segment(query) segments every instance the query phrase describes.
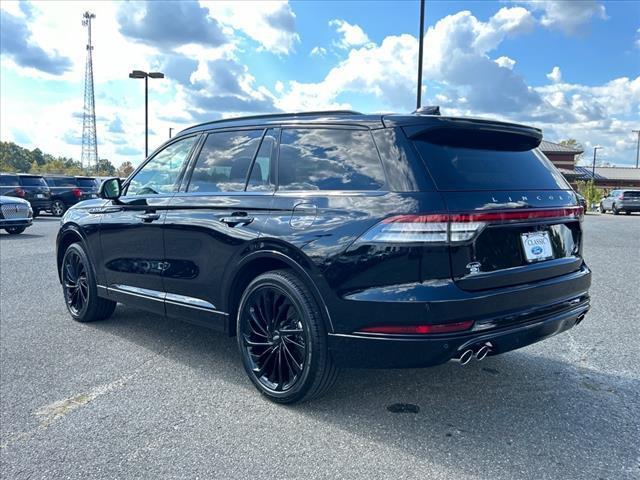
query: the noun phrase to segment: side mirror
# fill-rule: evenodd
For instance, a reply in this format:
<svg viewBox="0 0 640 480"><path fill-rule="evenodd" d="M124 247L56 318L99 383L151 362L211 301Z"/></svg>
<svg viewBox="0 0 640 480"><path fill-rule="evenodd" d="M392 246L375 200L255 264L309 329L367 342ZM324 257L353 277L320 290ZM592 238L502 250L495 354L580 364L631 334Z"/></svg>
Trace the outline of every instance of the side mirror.
<svg viewBox="0 0 640 480"><path fill-rule="evenodd" d="M100 186L99 192L99 196L104 199L112 200L116 200L121 196L122 192L122 183L120 178L115 177L104 180Z"/></svg>

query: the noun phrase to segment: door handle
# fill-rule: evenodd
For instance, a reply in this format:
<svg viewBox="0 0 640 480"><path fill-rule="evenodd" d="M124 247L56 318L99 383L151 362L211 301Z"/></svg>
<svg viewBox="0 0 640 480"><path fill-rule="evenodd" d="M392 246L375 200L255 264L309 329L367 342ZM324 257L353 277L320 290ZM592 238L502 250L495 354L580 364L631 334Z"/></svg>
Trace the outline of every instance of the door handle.
<svg viewBox="0 0 640 480"><path fill-rule="evenodd" d="M254 221L254 217L249 217L245 215L231 215L233 216L224 217L220 218L220 222L224 223L231 227L234 227L238 225L247 225Z"/></svg>
<svg viewBox="0 0 640 480"><path fill-rule="evenodd" d="M140 219L144 222L151 222L160 218L160 214L152 212L150 213L140 214L136 217Z"/></svg>

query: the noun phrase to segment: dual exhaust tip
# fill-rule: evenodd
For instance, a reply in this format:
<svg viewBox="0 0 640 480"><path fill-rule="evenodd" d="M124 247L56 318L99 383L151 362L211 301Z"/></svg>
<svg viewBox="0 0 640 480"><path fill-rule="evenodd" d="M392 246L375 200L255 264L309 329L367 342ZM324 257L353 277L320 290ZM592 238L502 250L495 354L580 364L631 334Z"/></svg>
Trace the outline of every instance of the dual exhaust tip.
<svg viewBox="0 0 640 480"><path fill-rule="evenodd" d="M456 361L461 365L467 365L474 357L478 361L482 360L492 351L493 345L489 342L485 343L485 344L464 350L458 357L453 360Z"/></svg>

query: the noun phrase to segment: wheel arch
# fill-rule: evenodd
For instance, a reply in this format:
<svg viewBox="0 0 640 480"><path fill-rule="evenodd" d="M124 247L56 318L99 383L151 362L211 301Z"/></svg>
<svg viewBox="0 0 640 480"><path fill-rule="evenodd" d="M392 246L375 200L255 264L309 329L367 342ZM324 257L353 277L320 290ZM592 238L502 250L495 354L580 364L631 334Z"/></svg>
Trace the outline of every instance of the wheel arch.
<svg viewBox="0 0 640 480"><path fill-rule="evenodd" d="M286 254L276 250L262 250L252 252L244 257L237 265L224 284L228 286L223 295L227 303L225 308L229 314L228 319L227 331L231 337L236 335L236 322L237 308L242 294L251 281L258 276L269 271L284 269L293 270L310 290L316 302L318 303L327 332L334 332L329 311L320 290L311 276L298 262Z"/></svg>
<svg viewBox="0 0 640 480"><path fill-rule="evenodd" d="M56 255L57 269L59 281L61 281L61 268L64 255L67 249L71 244L79 242L83 244L86 252L87 250L85 239L78 228L74 226L68 226L58 234Z"/></svg>

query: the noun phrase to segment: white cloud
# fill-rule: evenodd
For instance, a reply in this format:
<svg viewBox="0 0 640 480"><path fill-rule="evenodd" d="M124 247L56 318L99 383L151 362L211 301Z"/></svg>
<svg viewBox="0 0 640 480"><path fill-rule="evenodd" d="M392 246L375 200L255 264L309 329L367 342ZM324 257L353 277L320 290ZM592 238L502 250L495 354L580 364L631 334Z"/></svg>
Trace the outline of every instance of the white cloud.
<svg viewBox="0 0 640 480"><path fill-rule="evenodd" d="M547 74L546 73L546 77L554 83L558 83L562 81L562 74L560 69L558 66L554 66L551 72Z"/></svg>
<svg viewBox="0 0 640 480"><path fill-rule="evenodd" d="M329 25L335 28L337 32L343 36L334 44L343 49L347 49L364 45L370 42L370 39L359 25L353 25L341 19L334 19L329 22Z"/></svg>
<svg viewBox="0 0 640 480"><path fill-rule="evenodd" d="M533 10L541 10L543 14L540 20L541 24L547 27L560 30L567 34L574 34L579 32L592 18L607 19L606 11L604 5L593 0L535 0L527 3Z"/></svg>
<svg viewBox="0 0 640 480"><path fill-rule="evenodd" d="M311 49L311 50L309 55L313 57L315 56L319 57L323 57L326 55L327 51L324 47L316 46Z"/></svg>
<svg viewBox="0 0 640 480"><path fill-rule="evenodd" d="M501 56L494 60L496 64L503 68L508 68L506 69L512 70L516 63L517 62L513 59L507 56Z"/></svg>
<svg viewBox="0 0 640 480"><path fill-rule="evenodd" d="M300 42L300 37L296 30L295 15L287 1L209 1L201 0L201 4L209 9L210 15L222 23L240 31L255 41L259 43L261 49L277 54L290 54L294 49L296 44Z"/></svg>

